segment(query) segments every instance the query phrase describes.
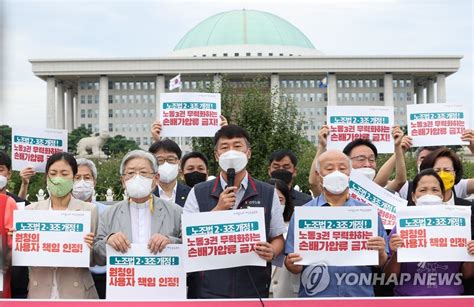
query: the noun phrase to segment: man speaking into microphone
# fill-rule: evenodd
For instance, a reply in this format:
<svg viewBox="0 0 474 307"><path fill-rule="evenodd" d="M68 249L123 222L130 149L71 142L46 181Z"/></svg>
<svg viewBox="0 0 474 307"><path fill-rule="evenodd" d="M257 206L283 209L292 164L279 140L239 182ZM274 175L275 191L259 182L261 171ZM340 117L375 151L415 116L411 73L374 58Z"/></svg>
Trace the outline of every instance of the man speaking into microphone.
<svg viewBox="0 0 474 307"><path fill-rule="evenodd" d="M189 293L193 293L193 297L200 298L256 298L260 297L265 298L269 296L269 288L271 276L271 261L283 251L284 245L283 233L287 231L283 220L282 209L274 186L265 183L254 179L247 173L246 166L251 156L250 139L248 133L238 125L227 125L218 130L214 137L214 155L219 164L221 171L219 176L212 180L195 185L189 194L183 209L183 214L189 214L200 212L243 209L251 207L263 207L265 214L265 225L267 241L257 243L255 252L262 258L267 261L267 267L248 266L199 272L192 280L189 285Z"/></svg>

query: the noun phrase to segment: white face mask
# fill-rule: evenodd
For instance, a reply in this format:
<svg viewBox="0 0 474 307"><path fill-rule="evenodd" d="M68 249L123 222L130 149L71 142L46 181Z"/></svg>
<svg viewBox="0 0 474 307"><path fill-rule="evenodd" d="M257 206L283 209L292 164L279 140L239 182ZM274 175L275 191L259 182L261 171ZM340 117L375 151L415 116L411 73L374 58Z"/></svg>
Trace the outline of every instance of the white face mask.
<svg viewBox="0 0 474 307"><path fill-rule="evenodd" d="M330 193L338 195L342 193L348 188L349 184L349 176L337 170L323 177L323 188L330 192Z"/></svg>
<svg viewBox="0 0 474 307"><path fill-rule="evenodd" d="M1 190L7 185L7 181L8 181L7 177L3 176L4 175L0 175L0 190Z"/></svg>
<svg viewBox="0 0 474 307"><path fill-rule="evenodd" d="M130 198L142 198L146 197L150 195L152 190L153 179L152 178L148 178L142 177L143 176L137 174L132 178L126 181L125 183L127 194Z"/></svg>
<svg viewBox="0 0 474 307"><path fill-rule="evenodd" d="M352 168L351 173L356 173L360 174L364 176L370 180L372 181L374 178L376 174L375 170L371 168L367 167L362 167L364 168L353 169Z"/></svg>
<svg viewBox="0 0 474 307"><path fill-rule="evenodd" d="M86 180L81 180L79 181L75 181L73 185L73 188L72 193L73 197L80 200L85 201L89 199L93 196L94 192L94 182L90 180L84 181Z"/></svg>
<svg viewBox="0 0 474 307"><path fill-rule="evenodd" d="M165 163L159 166L158 173L160 174L160 178L159 181L165 183L169 183L176 179L178 174L179 169L178 168L178 164L171 164L167 162L165 162Z"/></svg>
<svg viewBox="0 0 474 307"><path fill-rule="evenodd" d="M246 166L248 162L248 159L246 154L242 152L233 150L230 150L226 152L219 156L219 165L224 172L227 172L228 169L231 168L235 169L236 174L237 173L245 169Z"/></svg>
<svg viewBox="0 0 474 307"><path fill-rule="evenodd" d="M438 196L431 194L426 194L422 196L421 196L416 200L416 204L417 206L430 205L441 205L443 202L443 200Z"/></svg>

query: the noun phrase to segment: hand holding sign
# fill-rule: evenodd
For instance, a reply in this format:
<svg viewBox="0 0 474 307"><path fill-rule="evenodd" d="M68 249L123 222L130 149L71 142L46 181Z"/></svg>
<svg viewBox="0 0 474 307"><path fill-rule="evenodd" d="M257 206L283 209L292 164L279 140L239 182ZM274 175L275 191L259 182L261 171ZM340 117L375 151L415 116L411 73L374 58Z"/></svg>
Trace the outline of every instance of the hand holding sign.
<svg viewBox="0 0 474 307"><path fill-rule="evenodd" d="M131 243L122 232L118 232L109 236L107 240L107 244L111 246L117 251L124 253L127 252L128 248L129 248Z"/></svg>
<svg viewBox="0 0 474 307"><path fill-rule="evenodd" d="M148 243L148 248L152 254L156 254L159 252L161 253L167 245L171 243L171 241L168 237L158 233L154 233L151 237Z"/></svg>
<svg viewBox="0 0 474 307"><path fill-rule="evenodd" d="M469 142L469 144L468 146L472 154L474 154L474 130L470 129L466 130L465 131L462 135L461 138L462 141Z"/></svg>

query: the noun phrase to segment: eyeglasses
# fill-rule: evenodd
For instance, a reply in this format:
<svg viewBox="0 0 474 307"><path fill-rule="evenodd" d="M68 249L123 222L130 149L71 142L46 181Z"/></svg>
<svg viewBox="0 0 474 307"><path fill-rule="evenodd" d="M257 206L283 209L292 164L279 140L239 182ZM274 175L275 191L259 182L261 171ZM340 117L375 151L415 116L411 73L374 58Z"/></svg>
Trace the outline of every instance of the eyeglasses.
<svg viewBox="0 0 474 307"><path fill-rule="evenodd" d="M160 165L165 164L163 163L168 162L170 164L177 164L177 163L179 159L176 157L169 157L165 158L161 157L156 157L157 159L157 163Z"/></svg>
<svg viewBox="0 0 474 307"><path fill-rule="evenodd" d="M444 168L433 168L433 170L437 173L441 171L448 172L455 172L454 168L448 167Z"/></svg>
<svg viewBox="0 0 474 307"><path fill-rule="evenodd" d="M375 163L376 161L375 157L373 156L368 157L363 155L359 155L359 156L352 157L349 159L354 160L358 162L364 162L366 160L370 163Z"/></svg>
<svg viewBox="0 0 474 307"><path fill-rule="evenodd" d="M155 174L156 173L141 171L140 172L134 171L128 171L124 173L123 176L126 180L133 178L137 174L143 177L148 178L153 178Z"/></svg>

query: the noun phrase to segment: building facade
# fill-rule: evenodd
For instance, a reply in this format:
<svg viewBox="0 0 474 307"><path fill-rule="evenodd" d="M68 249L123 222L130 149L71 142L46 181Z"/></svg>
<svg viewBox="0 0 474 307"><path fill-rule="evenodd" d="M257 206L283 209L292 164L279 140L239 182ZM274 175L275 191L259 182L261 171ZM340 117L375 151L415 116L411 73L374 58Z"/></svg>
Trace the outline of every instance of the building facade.
<svg viewBox="0 0 474 307"><path fill-rule="evenodd" d="M325 122L327 105L353 105L354 107L368 105L393 106L395 111L395 124L406 125L405 105L416 103L446 103L446 78L458 70L462 56L337 56L325 55L314 47L309 39L298 29L280 17L262 11L236 10L212 16L191 29L180 41L170 54L156 58L53 59L36 59L30 60L35 75L46 81L47 95L47 127L73 130L81 125L97 133L107 133L111 136L123 135L145 148L151 144L150 126L157 116L160 93L168 92L168 80L180 72L183 83L182 92L193 92L212 85L218 90L223 77L233 82L236 87L245 87L252 78L268 77L268 89L276 103L288 100L294 101L305 122L303 129L309 141L316 143L318 130Z"/></svg>

